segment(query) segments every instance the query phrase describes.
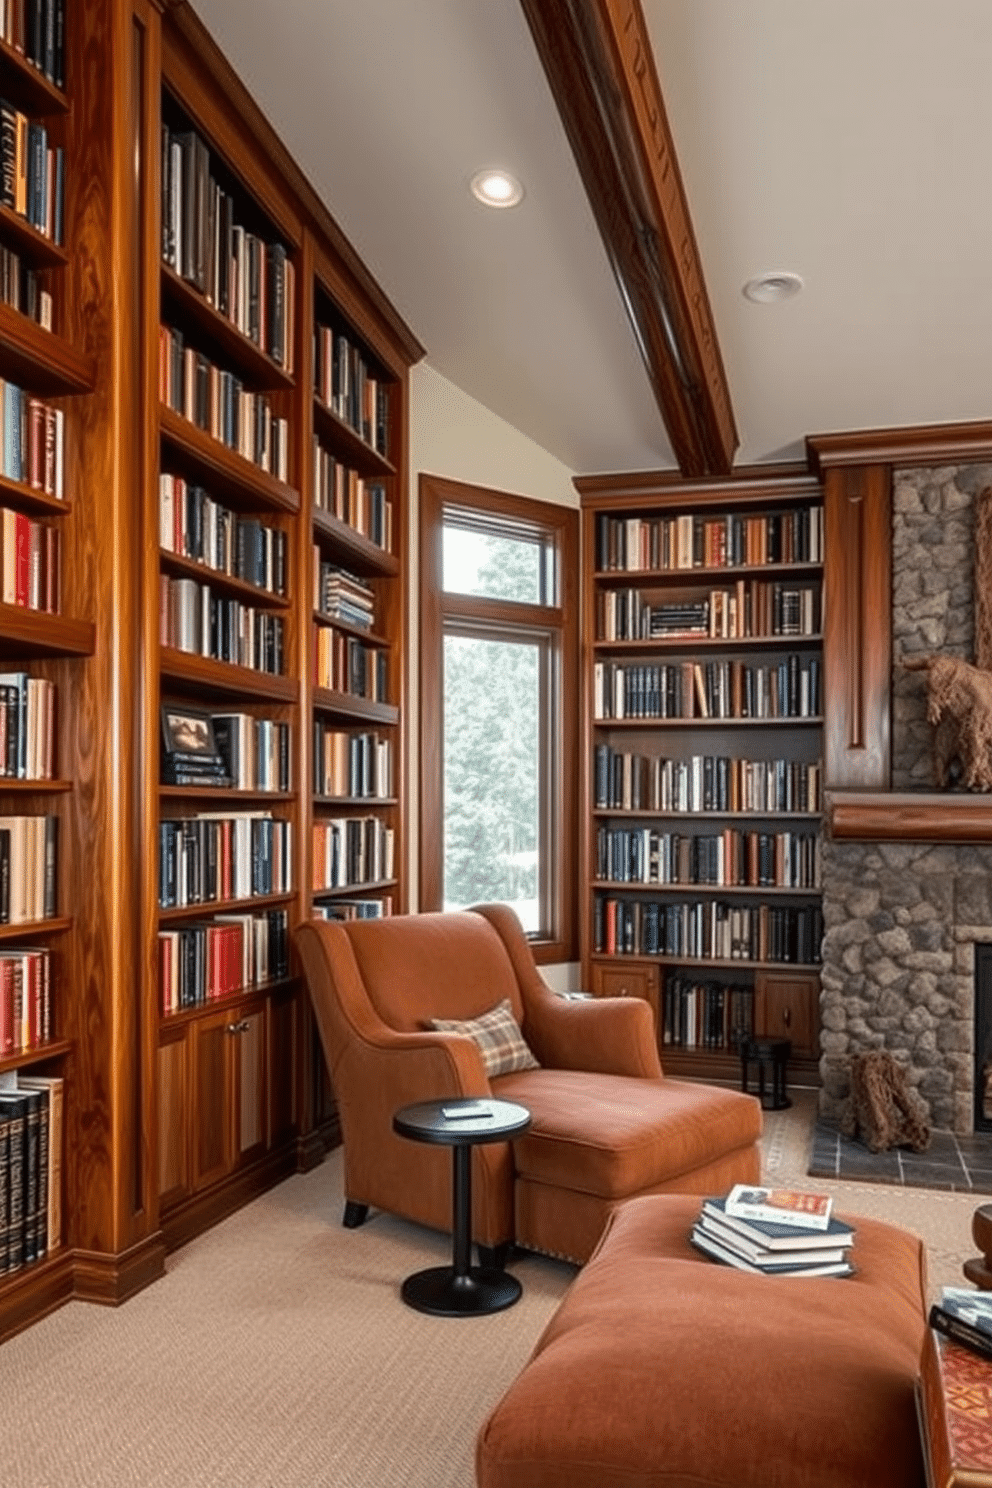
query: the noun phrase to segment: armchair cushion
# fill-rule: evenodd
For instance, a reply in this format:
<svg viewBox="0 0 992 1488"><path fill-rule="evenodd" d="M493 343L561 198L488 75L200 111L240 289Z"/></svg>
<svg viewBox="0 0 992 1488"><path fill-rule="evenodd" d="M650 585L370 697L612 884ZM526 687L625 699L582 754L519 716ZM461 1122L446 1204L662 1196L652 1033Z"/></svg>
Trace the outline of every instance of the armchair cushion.
<svg viewBox="0 0 992 1488"><path fill-rule="evenodd" d="M513 1015L510 999L506 998L489 1011L469 1020L434 1018L429 1020L429 1027L435 1031L452 1033L472 1039L480 1049L485 1073L491 1079L501 1075L523 1070L540 1068L524 1038L519 1025Z"/></svg>

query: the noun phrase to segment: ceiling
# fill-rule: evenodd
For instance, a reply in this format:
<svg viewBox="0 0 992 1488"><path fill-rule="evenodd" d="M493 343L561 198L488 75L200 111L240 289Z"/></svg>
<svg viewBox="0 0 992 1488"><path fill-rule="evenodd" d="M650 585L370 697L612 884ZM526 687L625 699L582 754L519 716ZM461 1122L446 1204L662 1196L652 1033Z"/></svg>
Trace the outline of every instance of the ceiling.
<svg viewBox="0 0 992 1488"><path fill-rule="evenodd" d="M801 457L806 433L992 418L992 111L988 99L992 4L982 0L641 0L695 230L739 434L737 465ZM579 474L674 467L674 455L518 0L191 0L195 9L380 285L424 347L429 365ZM469 178L491 165L509 169L525 183L525 201L512 211L486 210L469 195ZM757 305L743 298L744 281L766 271L795 271L805 280L801 295L781 303Z"/></svg>

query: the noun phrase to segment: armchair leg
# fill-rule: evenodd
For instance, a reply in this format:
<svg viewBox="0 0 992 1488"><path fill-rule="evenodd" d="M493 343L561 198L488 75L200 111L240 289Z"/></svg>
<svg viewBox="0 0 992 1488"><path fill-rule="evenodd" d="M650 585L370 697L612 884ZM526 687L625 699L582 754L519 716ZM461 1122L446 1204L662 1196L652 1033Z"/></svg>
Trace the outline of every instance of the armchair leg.
<svg viewBox="0 0 992 1488"><path fill-rule="evenodd" d="M504 1271L513 1242L507 1241L492 1247L485 1246L481 1244L477 1245L479 1264L482 1269Z"/></svg>
<svg viewBox="0 0 992 1488"><path fill-rule="evenodd" d="M344 1227L351 1229L361 1226L367 1218L369 1205L347 1200L342 1221Z"/></svg>

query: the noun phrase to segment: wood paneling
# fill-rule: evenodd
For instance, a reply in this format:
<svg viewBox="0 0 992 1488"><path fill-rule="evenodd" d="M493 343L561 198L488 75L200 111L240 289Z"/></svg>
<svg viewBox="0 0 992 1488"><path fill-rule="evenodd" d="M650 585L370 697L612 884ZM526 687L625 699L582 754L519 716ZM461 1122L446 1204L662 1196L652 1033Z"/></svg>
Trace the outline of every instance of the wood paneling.
<svg viewBox="0 0 992 1488"><path fill-rule="evenodd" d="M889 469L883 466L829 467L824 477L825 569L824 596L824 758L826 787L884 789L889 785L891 756L891 486Z"/></svg>

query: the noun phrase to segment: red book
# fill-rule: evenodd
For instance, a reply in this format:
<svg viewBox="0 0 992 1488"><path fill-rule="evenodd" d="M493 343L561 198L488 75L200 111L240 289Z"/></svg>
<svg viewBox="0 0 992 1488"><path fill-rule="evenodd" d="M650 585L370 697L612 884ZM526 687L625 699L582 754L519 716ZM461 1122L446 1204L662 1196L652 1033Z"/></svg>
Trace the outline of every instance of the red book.
<svg viewBox="0 0 992 1488"><path fill-rule="evenodd" d="M31 523L28 516L17 512L15 524L15 603L22 606L28 606L30 588L30 563Z"/></svg>
<svg viewBox="0 0 992 1488"><path fill-rule="evenodd" d="M0 962L0 1055L12 1053L15 1048L15 1023L13 963L7 958Z"/></svg>
<svg viewBox="0 0 992 1488"><path fill-rule="evenodd" d="M929 1484L942 1488L992 1488L992 1363L928 1328L924 1341L917 1390L917 1404Z"/></svg>

